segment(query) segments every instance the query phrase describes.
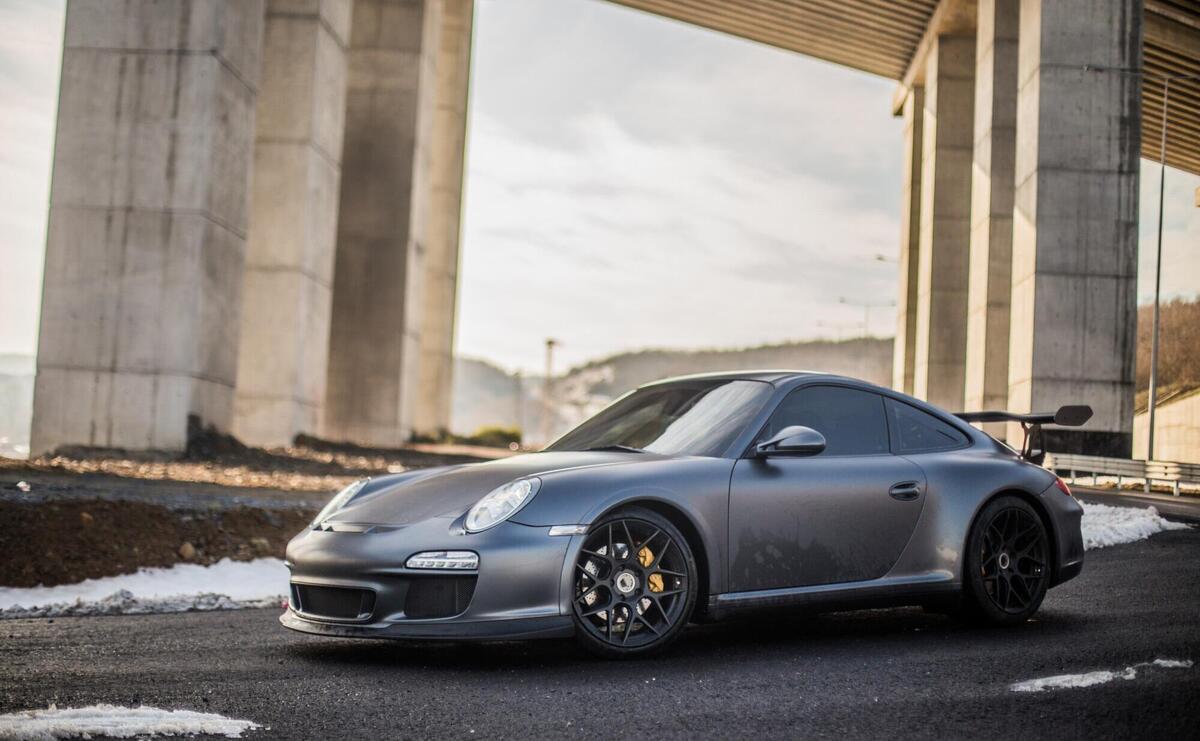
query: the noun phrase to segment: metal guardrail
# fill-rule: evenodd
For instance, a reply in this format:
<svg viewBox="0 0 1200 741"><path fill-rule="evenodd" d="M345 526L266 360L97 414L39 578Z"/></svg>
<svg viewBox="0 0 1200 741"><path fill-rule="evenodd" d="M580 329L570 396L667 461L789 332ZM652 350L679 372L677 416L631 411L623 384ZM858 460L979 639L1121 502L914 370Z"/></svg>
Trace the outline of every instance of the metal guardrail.
<svg viewBox="0 0 1200 741"><path fill-rule="evenodd" d="M1200 464L1124 459L1072 454L1048 454L1044 464L1046 468L1056 471L1069 471L1073 480L1080 478L1079 473L1091 475L1093 486L1097 483L1098 475L1116 476L1119 489L1125 478L1145 481L1145 491L1150 492L1152 482L1168 483L1172 485L1174 495L1179 497L1181 485L1200 485Z"/></svg>

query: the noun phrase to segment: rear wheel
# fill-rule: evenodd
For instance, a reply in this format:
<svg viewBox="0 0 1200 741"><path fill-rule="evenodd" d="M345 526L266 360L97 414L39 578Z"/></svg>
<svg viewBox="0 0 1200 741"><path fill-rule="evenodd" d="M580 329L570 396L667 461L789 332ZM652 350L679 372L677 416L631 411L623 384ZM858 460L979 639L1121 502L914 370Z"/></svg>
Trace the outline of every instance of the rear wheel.
<svg viewBox="0 0 1200 741"><path fill-rule="evenodd" d="M574 568L572 599L577 641L590 652L608 658L619 658L652 653L663 649L678 637L690 618L696 599L696 565L687 541L671 522L655 512L641 508L626 508L606 517L591 528L586 536Z"/></svg>
<svg viewBox="0 0 1200 741"><path fill-rule="evenodd" d="M1023 622L1035 613L1040 606L1048 588L1051 569L1049 536L1039 515L1029 503L1015 496L1002 496L989 503L980 514L973 526L968 544L965 581L967 605L972 615L986 623L1004 625Z"/></svg>

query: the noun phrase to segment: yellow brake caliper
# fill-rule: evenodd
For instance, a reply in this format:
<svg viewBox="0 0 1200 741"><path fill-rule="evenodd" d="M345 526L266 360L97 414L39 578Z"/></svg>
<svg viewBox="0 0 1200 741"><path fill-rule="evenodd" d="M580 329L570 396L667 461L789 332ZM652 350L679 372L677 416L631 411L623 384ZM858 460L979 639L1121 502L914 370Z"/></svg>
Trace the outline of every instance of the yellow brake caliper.
<svg viewBox="0 0 1200 741"><path fill-rule="evenodd" d="M664 590L663 576L659 573L653 573L648 576L647 582L650 592L659 593ZM654 563L654 553L647 547L643 546L638 553L638 560L643 567L648 567Z"/></svg>

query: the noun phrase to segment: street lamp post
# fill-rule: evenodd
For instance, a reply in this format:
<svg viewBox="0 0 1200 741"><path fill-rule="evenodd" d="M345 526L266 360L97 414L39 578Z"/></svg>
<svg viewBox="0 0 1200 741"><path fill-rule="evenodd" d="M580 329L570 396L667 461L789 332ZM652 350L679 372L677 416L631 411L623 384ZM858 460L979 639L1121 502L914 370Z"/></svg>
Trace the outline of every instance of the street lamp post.
<svg viewBox="0 0 1200 741"><path fill-rule="evenodd" d="M513 374L514 388L514 411L515 425L518 432L518 446L522 445L525 439L524 418L524 400L522 371L518 370Z"/></svg>
<svg viewBox="0 0 1200 741"><path fill-rule="evenodd" d="M551 394L552 390L553 358L553 350L560 343L555 339L548 337L545 341L545 373L543 385L543 409L541 437L543 445L549 444L552 427L552 415L553 411Z"/></svg>
<svg viewBox="0 0 1200 741"><path fill-rule="evenodd" d="M1160 186L1157 235L1151 354L1148 396L1148 429L1146 459L1153 460L1158 386L1158 361L1160 338L1160 297L1161 287L1165 192L1165 179L1168 125L1168 115L1170 86L1173 81L1190 80L1200 80L1200 75L1171 75L1163 77L1163 89L1160 144Z"/></svg>

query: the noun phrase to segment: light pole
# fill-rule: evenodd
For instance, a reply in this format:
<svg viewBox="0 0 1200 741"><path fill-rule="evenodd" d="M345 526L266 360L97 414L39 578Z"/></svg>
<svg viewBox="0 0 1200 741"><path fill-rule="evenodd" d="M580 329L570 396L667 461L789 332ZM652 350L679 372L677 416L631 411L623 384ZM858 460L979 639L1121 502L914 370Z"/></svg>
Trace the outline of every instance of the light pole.
<svg viewBox="0 0 1200 741"><path fill-rule="evenodd" d="M552 338L546 338L545 343L545 372L543 386L543 408L541 436L543 445L550 443L552 404L551 394L552 388L553 358L553 350L560 343Z"/></svg>
<svg viewBox="0 0 1200 741"><path fill-rule="evenodd" d="M1160 339L1160 293L1161 287L1165 192L1165 180L1168 122L1169 96L1170 86L1173 81L1192 80L1200 80L1200 75L1171 75L1162 77L1163 85L1160 148L1160 187L1158 217L1152 335L1148 400L1149 410L1146 460L1153 460L1158 383L1158 359Z"/></svg>
<svg viewBox="0 0 1200 741"><path fill-rule="evenodd" d="M522 372L518 370L513 374L514 386L514 415L518 437L518 446L523 445L525 437L523 408L524 406L523 393Z"/></svg>

